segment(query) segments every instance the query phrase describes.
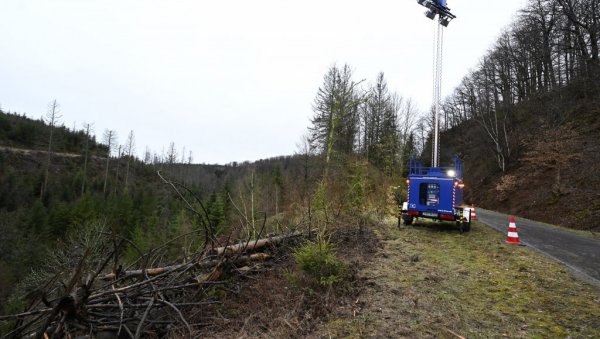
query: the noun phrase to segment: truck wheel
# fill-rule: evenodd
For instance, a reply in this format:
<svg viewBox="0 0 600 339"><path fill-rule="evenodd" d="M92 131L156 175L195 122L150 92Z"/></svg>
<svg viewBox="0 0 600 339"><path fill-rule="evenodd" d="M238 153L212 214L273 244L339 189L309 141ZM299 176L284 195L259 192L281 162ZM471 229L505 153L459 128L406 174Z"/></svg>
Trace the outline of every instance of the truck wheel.
<svg viewBox="0 0 600 339"><path fill-rule="evenodd" d="M413 221L413 217L411 216L405 216L403 217L404 223L404 225L411 225Z"/></svg>
<svg viewBox="0 0 600 339"><path fill-rule="evenodd" d="M461 233L466 232L470 232L471 228L471 223L469 222L463 221L465 222L460 223L460 231Z"/></svg>

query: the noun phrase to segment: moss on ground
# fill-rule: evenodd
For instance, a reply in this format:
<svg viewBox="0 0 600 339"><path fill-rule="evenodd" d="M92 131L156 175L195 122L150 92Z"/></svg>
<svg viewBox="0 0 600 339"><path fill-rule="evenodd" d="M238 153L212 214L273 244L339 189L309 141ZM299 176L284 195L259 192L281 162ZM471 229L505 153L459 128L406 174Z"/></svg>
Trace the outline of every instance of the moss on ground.
<svg viewBox="0 0 600 339"><path fill-rule="evenodd" d="M505 244L506 235L474 222L472 232L461 235L452 224L425 222L397 229L392 219L378 231L384 246L362 273L367 285L354 312L345 319L334 319L323 330L323 335L334 337L454 337L458 334L470 338L508 337L513 338L600 338L600 290L574 278L563 266L526 247Z"/></svg>

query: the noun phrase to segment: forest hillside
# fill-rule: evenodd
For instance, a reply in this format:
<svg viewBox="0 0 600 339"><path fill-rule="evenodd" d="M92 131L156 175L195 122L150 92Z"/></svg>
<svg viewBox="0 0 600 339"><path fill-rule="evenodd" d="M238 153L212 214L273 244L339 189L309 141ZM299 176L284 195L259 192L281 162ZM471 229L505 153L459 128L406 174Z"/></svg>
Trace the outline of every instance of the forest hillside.
<svg viewBox="0 0 600 339"><path fill-rule="evenodd" d="M485 133L474 120L466 122L444 133L442 139L447 149L460 151L465 167L465 199L470 203L489 209L519 215L523 217L572 228L587 230L599 230L600 192L600 102L595 98L580 97L581 89L565 88L543 95L511 108L510 130L515 139L512 149L511 161L503 172L497 167L497 159L490 156L493 147ZM545 119L547 111L560 112L561 122L549 121Z"/></svg>
<svg viewBox="0 0 600 339"><path fill-rule="evenodd" d="M465 161L466 200L482 207L509 212L534 219L579 229L597 229L600 206L600 62L600 7L597 1L550 0L546 1L529 1L491 47L476 66L444 101L442 127L446 131L442 137L442 152L460 154Z"/></svg>

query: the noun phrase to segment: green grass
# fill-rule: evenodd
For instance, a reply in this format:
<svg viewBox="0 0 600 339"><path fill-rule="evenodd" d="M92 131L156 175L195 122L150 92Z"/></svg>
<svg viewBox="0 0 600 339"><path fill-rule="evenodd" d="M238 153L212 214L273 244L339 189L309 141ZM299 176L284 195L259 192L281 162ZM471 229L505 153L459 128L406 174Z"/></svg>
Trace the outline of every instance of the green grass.
<svg viewBox="0 0 600 339"><path fill-rule="evenodd" d="M359 336L454 337L451 331L469 338L507 337L512 338L600 338L600 290L576 279L562 266L526 247L509 245L504 242L506 235L474 222L472 232L461 235L453 225L427 222L397 229L391 221L379 231L385 245L363 272L363 276L372 284L363 293L369 302L360 315L375 321L365 322ZM332 325L328 332L335 337L337 332ZM349 323L355 324L358 319L354 318Z"/></svg>

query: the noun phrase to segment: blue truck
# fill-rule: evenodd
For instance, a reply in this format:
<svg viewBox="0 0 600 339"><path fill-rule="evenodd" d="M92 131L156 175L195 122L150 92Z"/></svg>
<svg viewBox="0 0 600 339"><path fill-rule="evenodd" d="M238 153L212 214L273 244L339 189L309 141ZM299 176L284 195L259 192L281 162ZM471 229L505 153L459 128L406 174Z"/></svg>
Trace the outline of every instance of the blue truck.
<svg viewBox="0 0 600 339"><path fill-rule="evenodd" d="M415 219L420 218L455 222L461 232L469 232L471 228L471 209L463 203L463 192L464 184L462 178L462 163L458 157L454 157L454 167L425 167L417 160L411 157L409 167L409 173L406 181L407 185L407 201L402 204L400 216L405 225L411 225Z"/></svg>

